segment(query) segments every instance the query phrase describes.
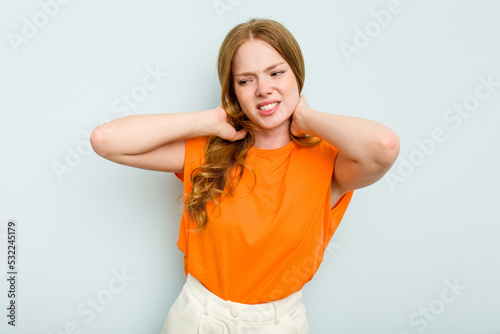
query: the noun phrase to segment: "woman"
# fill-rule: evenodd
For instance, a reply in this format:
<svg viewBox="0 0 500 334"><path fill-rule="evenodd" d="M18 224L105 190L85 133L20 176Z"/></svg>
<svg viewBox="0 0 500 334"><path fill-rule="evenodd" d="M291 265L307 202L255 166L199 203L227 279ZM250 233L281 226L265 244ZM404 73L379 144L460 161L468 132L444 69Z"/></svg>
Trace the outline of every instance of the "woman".
<svg viewBox="0 0 500 334"><path fill-rule="evenodd" d="M310 108L301 92L304 81L304 63L299 46L289 31L273 20L252 20L232 28L220 48L218 63L219 78L222 89L222 106L204 111L172 114L136 115L120 118L97 127L91 135L92 146L99 155L117 163L147 169L175 173L184 183L185 200L178 245L183 252L187 281L167 317L162 333L309 333L309 325L301 299L303 285L312 279L322 260L323 254L349 203L354 189L365 187L379 180L393 164L399 152L399 139L393 131L374 121L317 111Z"/></svg>

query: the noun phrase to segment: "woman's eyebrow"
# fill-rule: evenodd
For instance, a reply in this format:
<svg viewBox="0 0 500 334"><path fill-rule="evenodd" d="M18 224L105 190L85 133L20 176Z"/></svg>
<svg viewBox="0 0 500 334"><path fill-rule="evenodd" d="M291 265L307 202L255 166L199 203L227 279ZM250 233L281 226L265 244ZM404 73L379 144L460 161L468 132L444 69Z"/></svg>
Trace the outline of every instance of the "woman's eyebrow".
<svg viewBox="0 0 500 334"><path fill-rule="evenodd" d="M263 72L267 72L270 71L279 66L285 64L285 62L281 62L272 65L266 68ZM238 76L247 76L255 74L251 72L244 72L242 73L236 74L235 77Z"/></svg>

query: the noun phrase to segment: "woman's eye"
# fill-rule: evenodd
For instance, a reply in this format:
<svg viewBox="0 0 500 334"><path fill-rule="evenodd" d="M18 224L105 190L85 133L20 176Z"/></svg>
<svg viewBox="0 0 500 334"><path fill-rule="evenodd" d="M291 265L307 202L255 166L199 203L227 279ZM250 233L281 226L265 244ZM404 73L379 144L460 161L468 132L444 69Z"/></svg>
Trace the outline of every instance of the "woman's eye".
<svg viewBox="0 0 500 334"><path fill-rule="evenodd" d="M283 71L276 71L278 72L274 72L270 75L275 77L278 76L279 76L285 72Z"/></svg>
<svg viewBox="0 0 500 334"><path fill-rule="evenodd" d="M238 82L240 86L241 85L244 85L248 83L250 81L248 80L242 80Z"/></svg>

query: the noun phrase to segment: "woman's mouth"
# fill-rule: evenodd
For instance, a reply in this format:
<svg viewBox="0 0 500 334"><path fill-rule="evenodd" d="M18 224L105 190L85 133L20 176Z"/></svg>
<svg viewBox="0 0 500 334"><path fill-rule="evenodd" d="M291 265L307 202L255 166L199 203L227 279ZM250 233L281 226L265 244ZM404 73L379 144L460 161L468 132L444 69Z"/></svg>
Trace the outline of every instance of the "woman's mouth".
<svg viewBox="0 0 500 334"><path fill-rule="evenodd" d="M277 102L266 103L268 104L262 104L258 106L258 109L260 114L265 116L269 115L273 113L277 110L280 103L281 102L275 101Z"/></svg>

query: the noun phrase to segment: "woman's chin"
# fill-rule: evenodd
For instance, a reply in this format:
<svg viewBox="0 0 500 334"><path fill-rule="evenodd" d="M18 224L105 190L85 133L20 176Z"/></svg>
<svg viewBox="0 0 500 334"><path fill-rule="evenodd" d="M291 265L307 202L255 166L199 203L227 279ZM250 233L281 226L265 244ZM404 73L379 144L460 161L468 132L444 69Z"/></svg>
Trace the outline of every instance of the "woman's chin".
<svg viewBox="0 0 500 334"><path fill-rule="evenodd" d="M288 135L289 128L291 119L287 119L287 120L281 122L276 120L277 121L273 121L269 120L265 122L260 122L259 126L267 133L275 131L275 132L282 131L286 134Z"/></svg>

